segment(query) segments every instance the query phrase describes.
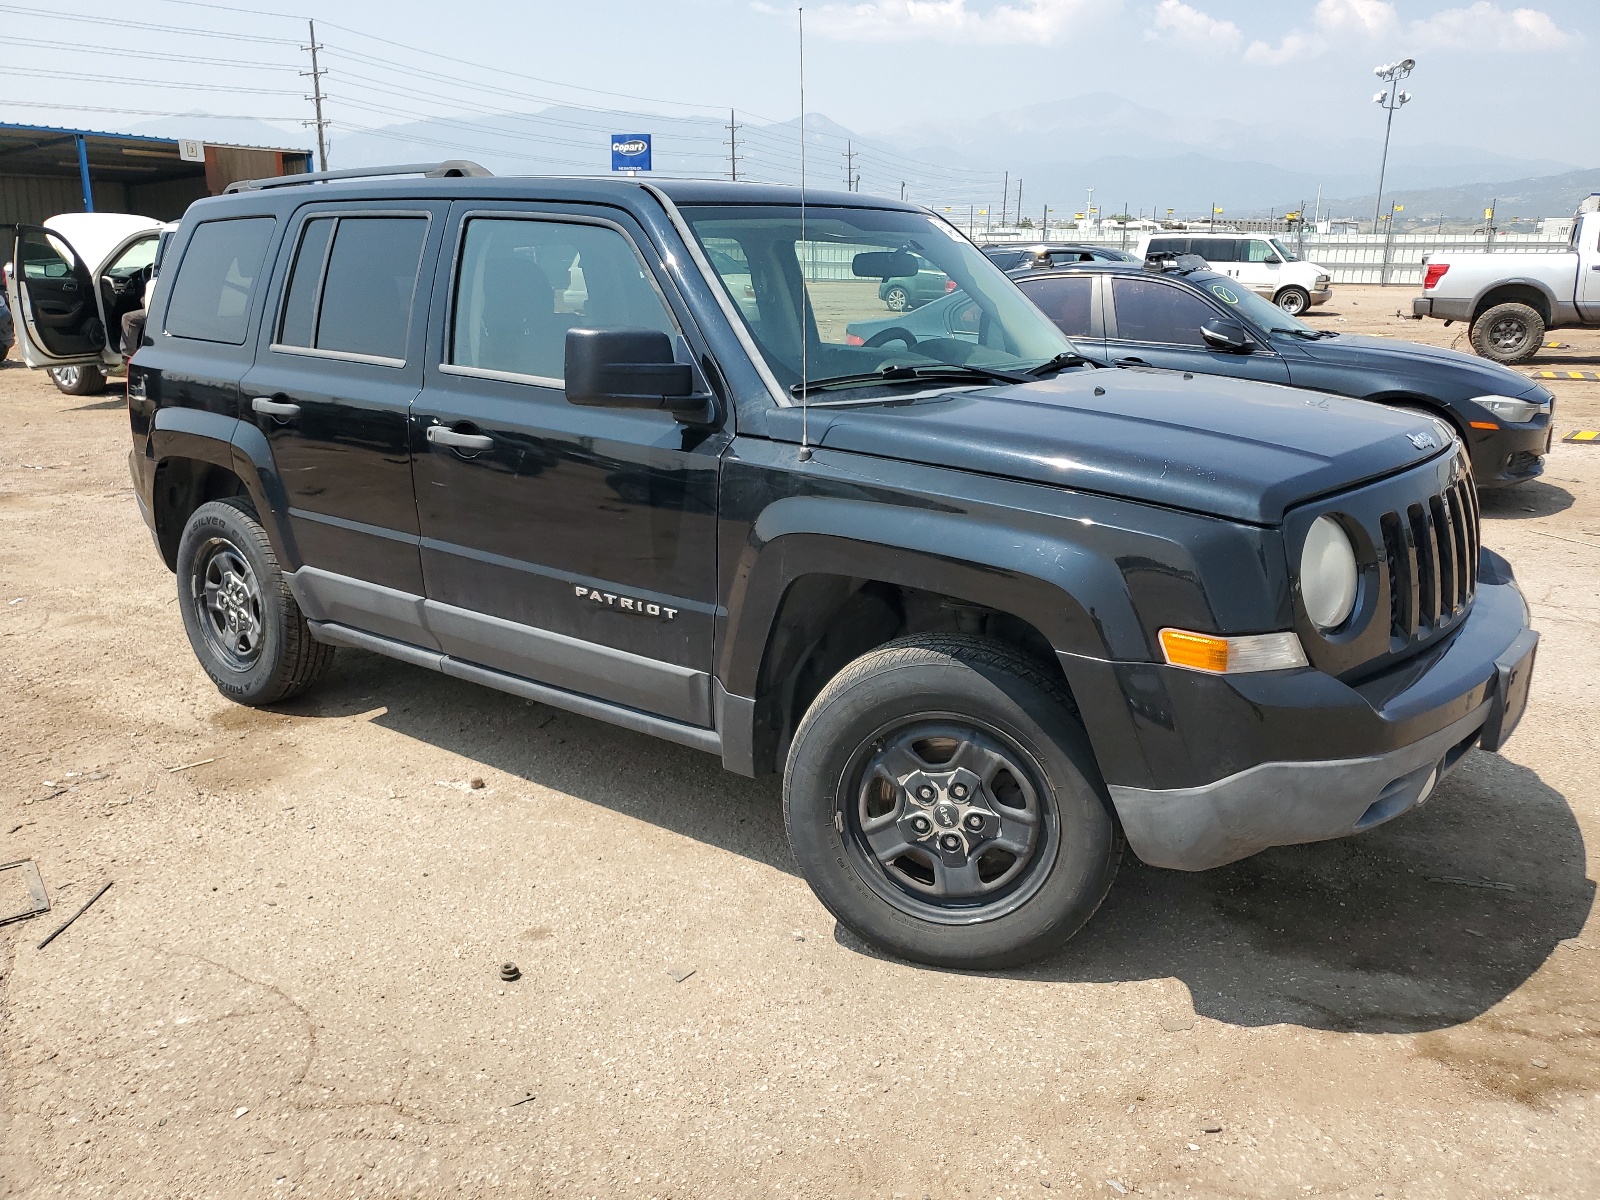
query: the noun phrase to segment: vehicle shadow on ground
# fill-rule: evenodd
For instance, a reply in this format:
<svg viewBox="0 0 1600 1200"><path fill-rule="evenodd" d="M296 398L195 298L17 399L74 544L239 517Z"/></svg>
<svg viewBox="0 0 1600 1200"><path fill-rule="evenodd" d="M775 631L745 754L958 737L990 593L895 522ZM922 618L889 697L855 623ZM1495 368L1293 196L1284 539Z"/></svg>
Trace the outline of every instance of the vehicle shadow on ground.
<svg viewBox="0 0 1600 1200"><path fill-rule="evenodd" d="M104 400L75 406L67 411L75 412L110 411L124 408L128 405L126 399L123 395L119 394L111 398Z"/></svg>
<svg viewBox="0 0 1600 1200"><path fill-rule="evenodd" d="M1487 520L1523 520L1552 515L1569 509L1575 502L1573 494L1561 486L1542 480L1535 480L1515 486L1478 492L1481 517Z"/></svg>
<svg viewBox="0 0 1600 1200"><path fill-rule="evenodd" d="M1187 984L1199 1015L1245 1027L1281 1023L1352 1032L1412 1032L1456 1025L1480 1015L1529 980L1562 940L1578 935L1595 900L1580 829L1564 797L1529 770L1497 755L1474 751L1422 809L1358 838L1273 850L1215 871L1193 874L1145 867L1130 852L1100 912L1059 955L1008 974L1015 978L1059 982L1121 982L1175 977ZM278 710L311 719L345 717L388 706L372 723L490 767L795 875L783 827L778 779L750 780L725 772L715 757L373 655L343 649L330 676L315 692ZM854 952L877 956L841 927L835 938Z"/></svg>

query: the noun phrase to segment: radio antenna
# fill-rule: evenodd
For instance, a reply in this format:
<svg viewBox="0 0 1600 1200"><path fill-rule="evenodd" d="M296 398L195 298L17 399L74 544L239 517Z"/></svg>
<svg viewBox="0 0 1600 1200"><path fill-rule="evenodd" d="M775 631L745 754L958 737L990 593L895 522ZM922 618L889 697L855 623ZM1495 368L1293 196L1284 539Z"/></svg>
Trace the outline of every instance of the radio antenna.
<svg viewBox="0 0 1600 1200"><path fill-rule="evenodd" d="M802 411L802 443L799 455L801 461L809 461L811 454L808 438L808 387L805 262L807 252L806 245L806 123L804 71L803 6L798 8L799 89L800 109L800 252L797 257L799 272L799 330L801 338L801 366L800 399Z"/></svg>

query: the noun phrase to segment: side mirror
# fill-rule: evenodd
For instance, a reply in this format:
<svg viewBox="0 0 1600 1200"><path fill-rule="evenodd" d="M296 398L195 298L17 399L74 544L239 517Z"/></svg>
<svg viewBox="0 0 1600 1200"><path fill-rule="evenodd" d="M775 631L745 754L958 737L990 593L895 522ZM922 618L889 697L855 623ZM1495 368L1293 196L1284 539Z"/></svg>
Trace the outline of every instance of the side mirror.
<svg viewBox="0 0 1600 1200"><path fill-rule="evenodd" d="M1220 318L1211 318L1203 323L1200 329L1201 334L1208 347L1233 353L1248 353L1252 348L1252 344L1244 328L1239 324Z"/></svg>
<svg viewBox="0 0 1600 1200"><path fill-rule="evenodd" d="M588 329L576 328L566 332L564 368L566 399L571 403L585 406L665 410L677 413L702 412L709 397L695 394L692 367L674 360L672 339L661 331L637 328Z"/></svg>
<svg viewBox="0 0 1600 1200"><path fill-rule="evenodd" d="M852 261L852 272L855 277L885 279L915 277L918 273L918 263L916 257L906 250L899 251L865 252L854 255Z"/></svg>
<svg viewBox="0 0 1600 1200"><path fill-rule="evenodd" d="M1275 254L1268 257L1264 260L1266 265L1273 266L1281 265L1283 260Z"/></svg>

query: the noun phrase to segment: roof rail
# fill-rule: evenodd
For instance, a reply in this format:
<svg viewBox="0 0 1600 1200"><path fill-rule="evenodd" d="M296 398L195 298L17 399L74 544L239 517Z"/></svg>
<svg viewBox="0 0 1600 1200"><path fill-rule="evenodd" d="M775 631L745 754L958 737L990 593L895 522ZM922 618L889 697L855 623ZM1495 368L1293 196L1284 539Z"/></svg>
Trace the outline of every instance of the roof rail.
<svg viewBox="0 0 1600 1200"><path fill-rule="evenodd" d="M386 177L404 175L420 175L431 178L490 177L494 173L478 164L467 160L447 160L442 162L401 165L371 168L355 168L236 181L226 187L225 194L340 180Z"/></svg>

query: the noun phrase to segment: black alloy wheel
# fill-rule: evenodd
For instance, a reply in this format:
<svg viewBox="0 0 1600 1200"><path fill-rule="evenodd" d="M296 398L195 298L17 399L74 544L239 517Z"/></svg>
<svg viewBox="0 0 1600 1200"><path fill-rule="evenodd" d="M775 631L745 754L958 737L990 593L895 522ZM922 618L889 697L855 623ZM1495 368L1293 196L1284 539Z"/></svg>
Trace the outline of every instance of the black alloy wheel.
<svg viewBox="0 0 1600 1200"><path fill-rule="evenodd" d="M904 637L859 657L831 679L805 713L790 747L784 781L785 823L797 862L816 895L844 926L877 948L911 961L962 969L993 969L1023 962L1058 949L1087 921L1107 893L1124 843L1087 737L1059 675L1003 643L951 632Z"/></svg>

